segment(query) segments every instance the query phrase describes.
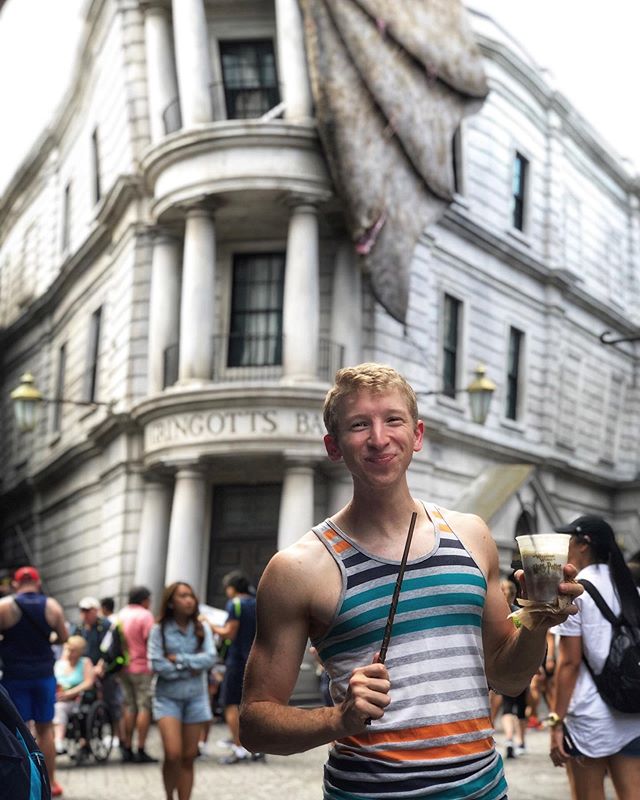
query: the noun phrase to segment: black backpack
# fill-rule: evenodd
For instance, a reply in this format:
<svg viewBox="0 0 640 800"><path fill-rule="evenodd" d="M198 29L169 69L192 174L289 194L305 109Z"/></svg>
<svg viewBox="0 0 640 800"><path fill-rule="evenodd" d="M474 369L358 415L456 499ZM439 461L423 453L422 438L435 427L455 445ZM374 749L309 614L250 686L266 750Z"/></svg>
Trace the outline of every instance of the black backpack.
<svg viewBox="0 0 640 800"><path fill-rule="evenodd" d="M100 644L100 648L101 656L105 663L105 674L114 674L129 665L129 654L125 636L121 624L118 620L114 620L111 626L107 631Z"/></svg>
<svg viewBox="0 0 640 800"><path fill-rule="evenodd" d="M51 794L44 756L39 750L31 734L19 714L4 687L0 685L0 795L11 800L50 800Z"/></svg>
<svg viewBox="0 0 640 800"><path fill-rule="evenodd" d="M615 616L594 585L587 580L579 580L602 614L612 626L613 632L609 653L601 673L596 675L585 657L585 663L602 698L613 708L621 712L636 714L640 713L640 629L629 624L622 613L619 617Z"/></svg>

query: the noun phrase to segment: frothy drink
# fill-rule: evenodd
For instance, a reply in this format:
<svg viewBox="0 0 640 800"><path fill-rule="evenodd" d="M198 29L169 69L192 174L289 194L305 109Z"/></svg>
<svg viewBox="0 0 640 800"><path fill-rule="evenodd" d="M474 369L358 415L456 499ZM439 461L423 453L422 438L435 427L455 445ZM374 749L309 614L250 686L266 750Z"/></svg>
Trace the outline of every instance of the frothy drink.
<svg viewBox="0 0 640 800"><path fill-rule="evenodd" d="M528 598L537 602L552 603L556 600L558 592L558 585L563 576L563 566L567 563L570 534L535 534L516 537L519 548L525 576Z"/></svg>

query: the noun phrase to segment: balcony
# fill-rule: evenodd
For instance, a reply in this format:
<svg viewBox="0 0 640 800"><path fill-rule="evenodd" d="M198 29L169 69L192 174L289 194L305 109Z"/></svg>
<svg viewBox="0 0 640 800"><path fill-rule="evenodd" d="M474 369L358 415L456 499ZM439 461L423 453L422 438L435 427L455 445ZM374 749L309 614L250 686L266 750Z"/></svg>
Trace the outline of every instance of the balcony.
<svg viewBox="0 0 640 800"><path fill-rule="evenodd" d="M280 335L255 335L232 334L214 336L212 344L212 360L209 378L215 383L270 382L277 383L283 376L282 361L284 337ZM320 337L318 355L318 380L328 383L332 381L336 370L343 366L344 346ZM179 371L178 357L179 346L176 344L164 349L164 372L163 384L165 388L177 383Z"/></svg>

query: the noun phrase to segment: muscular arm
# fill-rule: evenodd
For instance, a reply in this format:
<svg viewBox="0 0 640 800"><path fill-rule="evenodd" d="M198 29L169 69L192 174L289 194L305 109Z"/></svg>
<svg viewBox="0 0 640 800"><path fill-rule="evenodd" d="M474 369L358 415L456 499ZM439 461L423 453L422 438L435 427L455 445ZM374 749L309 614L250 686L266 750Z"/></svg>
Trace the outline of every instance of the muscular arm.
<svg viewBox="0 0 640 800"><path fill-rule="evenodd" d="M245 674L243 701L240 714L240 735L243 745L250 750L284 755L307 750L338 738L365 730L367 718L379 719L388 703L389 676L382 664L370 664L354 671L347 697L341 705L329 708L303 709L287 705L297 678L310 630L310 599L318 584L318 563L309 557L309 549L299 543L273 557L261 580L257 600L257 632Z"/></svg>
<svg viewBox="0 0 640 800"><path fill-rule="evenodd" d="M508 618L510 609L499 586L499 566L497 548L486 525L480 518L469 515L451 515L458 523L455 529L485 574L487 588L482 627L486 674L489 686L499 693L515 696L526 689L532 677L540 666L545 654L546 635L549 627L563 621L569 613L576 613L577 609L574 605L568 607L563 617L549 617L547 622L532 632L523 627L518 630ZM581 593L581 586L563 581L559 587L561 592L574 597ZM565 568L565 578L571 580L576 574L575 568L568 564Z"/></svg>
<svg viewBox="0 0 640 800"><path fill-rule="evenodd" d="M63 609L59 603L54 599L50 597L46 600L45 617L48 623L58 636L56 642L61 644L67 641L68 636Z"/></svg>

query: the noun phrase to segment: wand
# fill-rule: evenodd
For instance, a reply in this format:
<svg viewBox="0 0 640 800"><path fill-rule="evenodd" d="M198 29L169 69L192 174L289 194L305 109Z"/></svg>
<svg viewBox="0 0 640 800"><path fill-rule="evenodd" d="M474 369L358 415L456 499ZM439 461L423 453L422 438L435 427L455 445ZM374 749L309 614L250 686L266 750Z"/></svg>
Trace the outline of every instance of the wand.
<svg viewBox="0 0 640 800"><path fill-rule="evenodd" d="M395 584L394 591L379 653L378 663L385 663L387 651L390 642L392 629L395 616L409 552L417 517L415 510L412 514L403 554Z"/></svg>

